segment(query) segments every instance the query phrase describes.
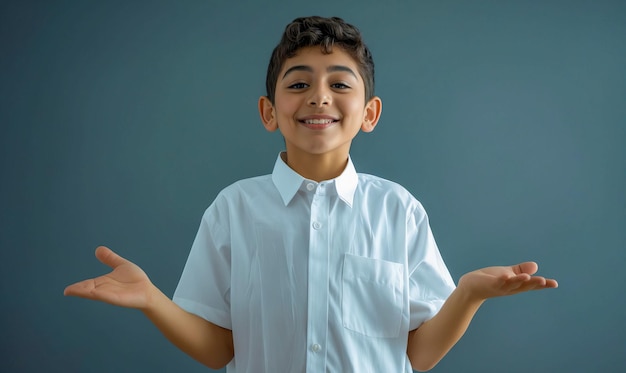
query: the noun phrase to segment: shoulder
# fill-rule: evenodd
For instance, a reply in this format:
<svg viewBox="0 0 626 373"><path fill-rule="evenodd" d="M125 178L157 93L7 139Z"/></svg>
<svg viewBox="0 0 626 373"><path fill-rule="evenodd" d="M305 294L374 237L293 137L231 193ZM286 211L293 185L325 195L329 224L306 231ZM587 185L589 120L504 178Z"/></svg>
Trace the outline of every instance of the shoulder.
<svg viewBox="0 0 626 373"><path fill-rule="evenodd" d="M365 192L372 194L378 194L386 196L395 196L402 199L409 199L416 200L414 196L403 186L396 182L385 179L375 175L359 173L358 176L359 182L357 186Z"/></svg>
<svg viewBox="0 0 626 373"><path fill-rule="evenodd" d="M257 176L239 180L223 188L217 195L213 204L229 204L236 202L246 201L253 197L258 198L272 188L273 184L270 174L267 175Z"/></svg>
<svg viewBox="0 0 626 373"><path fill-rule="evenodd" d="M271 175L264 175L240 180L236 181L222 189L204 211L202 221L213 229L218 229L220 226L222 230L228 231L229 222L241 220L242 216L248 214L251 209L255 209L259 201L271 201L272 185Z"/></svg>
<svg viewBox="0 0 626 373"><path fill-rule="evenodd" d="M396 182L373 175L369 174L358 173L358 177L359 181L357 190L362 193L363 197L369 200L374 199L384 203L386 205L390 203L397 204L410 211L424 211L423 206L417 198L403 186Z"/></svg>
<svg viewBox="0 0 626 373"><path fill-rule="evenodd" d="M220 193L220 195L228 196L233 194L250 193L259 189L260 188L265 188L272 185L272 179L270 173L265 175L247 178L236 181L229 185L224 188Z"/></svg>

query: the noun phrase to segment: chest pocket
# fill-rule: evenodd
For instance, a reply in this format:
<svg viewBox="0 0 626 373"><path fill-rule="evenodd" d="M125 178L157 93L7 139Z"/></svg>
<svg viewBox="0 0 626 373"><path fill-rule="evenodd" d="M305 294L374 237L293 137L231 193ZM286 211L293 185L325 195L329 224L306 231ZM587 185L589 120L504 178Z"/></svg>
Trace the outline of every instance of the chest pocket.
<svg viewBox="0 0 626 373"><path fill-rule="evenodd" d="M372 337L393 338L399 336L402 320L403 296L404 291L403 280L403 264L363 257L350 254L345 254L343 266L342 291L342 318L344 327L353 331Z"/></svg>

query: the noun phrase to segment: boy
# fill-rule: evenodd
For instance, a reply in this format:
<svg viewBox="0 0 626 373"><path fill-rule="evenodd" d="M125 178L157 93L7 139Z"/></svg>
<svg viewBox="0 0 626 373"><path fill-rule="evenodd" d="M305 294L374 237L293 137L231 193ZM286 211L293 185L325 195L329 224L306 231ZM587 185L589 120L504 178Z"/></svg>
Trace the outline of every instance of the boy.
<svg viewBox="0 0 626 373"><path fill-rule="evenodd" d="M142 310L171 342L200 362L215 369L228 365L228 372L407 372L431 369L462 336L478 308L488 298L531 290L557 287L556 281L533 275L538 267L532 261L509 267L491 267L468 273L455 286L440 255L421 204L400 186L372 175L357 174L349 156L350 143L359 131L372 132L381 116L382 102L374 93L374 64L369 50L362 41L359 31L339 18L298 18L288 25L271 58L267 75L267 95L259 99L260 118L268 131L279 130L285 139L286 151L278 155L272 174L240 181L224 189L206 211L172 301L157 289L140 268L104 247L97 248L96 257L114 269L110 274L68 286L64 293Z"/></svg>

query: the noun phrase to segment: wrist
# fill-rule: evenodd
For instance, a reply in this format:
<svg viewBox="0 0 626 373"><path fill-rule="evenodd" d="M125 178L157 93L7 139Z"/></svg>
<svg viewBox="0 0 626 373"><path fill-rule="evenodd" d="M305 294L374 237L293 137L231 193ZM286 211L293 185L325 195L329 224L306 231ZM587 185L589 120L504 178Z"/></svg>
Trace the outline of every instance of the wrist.
<svg viewBox="0 0 626 373"><path fill-rule="evenodd" d="M170 299L165 296L166 295L159 290L155 285L151 283L146 294L145 304L139 309L143 312L147 314L153 313L159 308L159 304L163 304L163 298Z"/></svg>
<svg viewBox="0 0 626 373"><path fill-rule="evenodd" d="M460 281L457 287L453 293L458 300L463 303L471 306L475 306L479 307L483 303L485 302L487 298L481 296L475 291L470 287L466 285L463 281Z"/></svg>

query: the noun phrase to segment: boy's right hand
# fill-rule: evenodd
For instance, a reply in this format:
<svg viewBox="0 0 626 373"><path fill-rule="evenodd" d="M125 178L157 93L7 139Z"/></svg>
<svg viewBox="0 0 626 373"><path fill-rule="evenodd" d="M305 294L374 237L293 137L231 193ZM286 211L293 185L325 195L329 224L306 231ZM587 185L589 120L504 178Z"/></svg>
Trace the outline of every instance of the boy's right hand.
<svg viewBox="0 0 626 373"><path fill-rule="evenodd" d="M132 308L143 309L147 308L151 297L151 293L154 287L146 274L140 267L125 259L106 247L101 246L96 249L95 255L101 262L111 267L113 271L105 275L75 283L66 287L64 291L64 295L69 296L74 296L101 301L119 306Z"/></svg>
<svg viewBox="0 0 626 373"><path fill-rule="evenodd" d="M74 296L106 302L114 305L140 309L173 344L203 364L213 369L221 369L233 359L234 353L233 339L231 330L223 328L181 308L155 287L141 268L118 255L108 248L101 246L96 249L95 255L100 261L114 269L109 274L75 283L65 288L64 295Z"/></svg>

